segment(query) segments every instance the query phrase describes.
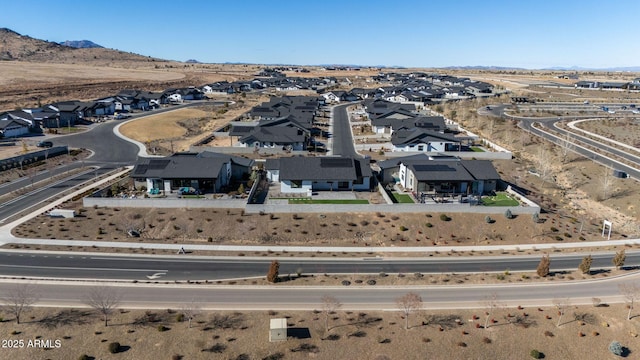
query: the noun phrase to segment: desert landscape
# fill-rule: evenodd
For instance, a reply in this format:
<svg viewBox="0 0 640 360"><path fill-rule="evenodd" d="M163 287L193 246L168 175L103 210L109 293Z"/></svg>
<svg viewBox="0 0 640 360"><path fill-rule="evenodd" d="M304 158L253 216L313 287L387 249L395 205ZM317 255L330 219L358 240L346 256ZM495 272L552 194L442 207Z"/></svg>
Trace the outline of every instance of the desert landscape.
<svg viewBox="0 0 640 360"><path fill-rule="evenodd" d="M543 118L585 114L553 110L530 110L511 98L520 96L538 104L559 102L600 105L615 102L640 105L640 93L629 88L612 90L572 88L577 79L636 85L640 72L476 67L425 68L394 66L268 65L237 62L219 63L168 60L109 48L75 48L26 36L2 27L0 31L0 115L71 100L91 101L127 90L162 92L169 89L193 89L221 81L272 80L276 77L324 79L321 87L298 89L294 86L216 90L197 100L178 100L127 111L118 131L125 137L142 143L150 156L165 156L194 149L236 146L240 138L217 133L258 105L278 96L319 96L322 91L347 92L355 88L396 94L391 74L409 74L416 79L442 74L493 85L494 96L466 98L455 79L427 109L479 136L469 145L479 151L490 151L489 141L512 152L513 159L491 161L503 182L519 190L541 207L540 215L480 214L443 211L406 213L380 212L348 212L252 213L213 205L209 208L144 208L85 206L78 195L58 207L76 211L73 218L52 217L44 212L10 229L13 237L44 240L37 245L6 241L0 247L7 254L37 251L76 256L143 255L222 257L231 261L253 258L272 260L298 258L464 258L532 256L551 256L551 272L541 275L535 268L525 272L498 271L469 274L444 270L439 273L358 273L337 275L319 273L274 274L265 268L265 277L158 281L153 274L132 286L198 287L208 289L255 287L269 290L319 288L328 294L302 310L278 305L237 310L232 303L208 303L186 298L180 307L130 306L115 295L108 306L90 298L89 291L105 291L117 284L87 279L87 297L56 308L38 300L38 281L3 277L2 286L29 283L1 293L0 359L224 359L235 360L326 359L578 359L637 358L638 348L638 266L579 269L553 271L553 257L564 253L617 255L623 250L635 254L640 244L590 247L590 243L603 240L603 220L613 222L613 239L634 239L640 237L640 192L635 179L611 177L613 169L576 154L567 146L553 144L524 130L517 120L489 113L490 107L506 105L505 114ZM64 178L86 171L92 166L91 151L78 147L63 155L0 171L0 188L47 171L50 178L0 195L4 206ZM577 282L585 285L620 281L619 291L604 299L581 297L517 303L502 301L497 294L484 292L483 285L509 286L524 284L540 287ZM603 113L575 126L619 143L618 149L639 147L638 116ZM0 159L36 152L42 135L53 142L71 134L82 133L121 119L112 115L89 119L14 141L2 141ZM393 303L348 305L329 295L333 289L377 288L408 290ZM428 293L447 287L468 287L478 302L435 302ZM127 176L102 186L113 197L150 197ZM288 246L359 247L358 251L252 251L251 245ZM376 189L350 193L357 203L384 204L385 199ZM323 121L315 141L330 142L329 106L313 116ZM269 342L270 319L283 318L287 326L283 341ZM246 245L245 250L189 250L190 245ZM360 151L374 165L395 155L372 149ZM245 185L211 196L245 201ZM159 244L158 248L109 248L104 242ZM93 246L49 245L46 240L93 241ZM438 247L495 245L494 250L460 251ZM430 247L429 252L384 252L383 248ZM208 40L203 45L224 52L224 40ZM54 168L81 162L79 169L56 174ZM352 125L362 135L375 135L371 125ZM275 157L257 150L241 155L251 159ZM517 248L519 244L551 244L551 249ZM181 246L182 255L159 247L166 244ZM292 200L275 190L269 195L279 201ZM577 243L570 249L553 248L554 244ZM517 246L505 251L500 246Z"/></svg>

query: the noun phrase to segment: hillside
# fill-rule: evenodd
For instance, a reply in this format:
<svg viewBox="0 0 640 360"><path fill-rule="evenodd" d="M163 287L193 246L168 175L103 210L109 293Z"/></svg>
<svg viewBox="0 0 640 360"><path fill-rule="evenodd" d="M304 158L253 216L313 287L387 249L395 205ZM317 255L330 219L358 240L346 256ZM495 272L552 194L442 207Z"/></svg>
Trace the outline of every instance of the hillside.
<svg viewBox="0 0 640 360"><path fill-rule="evenodd" d="M142 63L165 62L163 60L117 50L101 48L76 48L34 38L20 34L12 30L5 28L0 28L0 60L7 61L23 61L49 63L84 64L101 65L107 65L111 66L115 63L127 62L130 63Z"/></svg>
<svg viewBox="0 0 640 360"><path fill-rule="evenodd" d="M68 41L61 42L60 45L61 45L74 48L104 48L104 47L93 42L89 40L66 40Z"/></svg>

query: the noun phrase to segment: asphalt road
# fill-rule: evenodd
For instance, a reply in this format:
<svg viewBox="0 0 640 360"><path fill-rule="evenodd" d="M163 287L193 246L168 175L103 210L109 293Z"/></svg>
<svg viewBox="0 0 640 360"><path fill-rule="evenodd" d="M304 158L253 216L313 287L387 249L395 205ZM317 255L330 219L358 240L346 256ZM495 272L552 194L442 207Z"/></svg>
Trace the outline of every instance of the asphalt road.
<svg viewBox="0 0 640 360"><path fill-rule="evenodd" d="M571 304L590 304L593 297L598 297L605 303L622 300L619 294L618 284L633 280L633 276L595 281L587 286L584 282L551 282L520 284L513 283L478 286L466 285L422 286L409 289L402 287L383 287L367 285L343 287L290 287L281 285L257 287L194 285L182 286L173 284L165 285L151 285L136 283L114 285L109 288L121 298L120 307L127 308L159 309L176 308L194 302L203 310L216 309L245 310L304 310L321 309L321 297L325 295L335 296L345 309L381 309L398 310L394 300L410 291L417 293L422 297L425 308L453 309L458 308L484 308L483 299L494 293L501 304L508 306L522 305L526 307L551 305L551 299L568 299ZM43 283L34 283L35 292L39 295L38 304L50 306L81 306L94 284L90 283ZM0 286L0 292L5 293L16 287L12 284L3 282Z"/></svg>
<svg viewBox="0 0 640 360"><path fill-rule="evenodd" d="M332 136L333 146L333 156L354 157L361 157L355 150L353 138L346 108L352 104L347 104L335 106L333 110L333 132Z"/></svg>
<svg viewBox="0 0 640 360"><path fill-rule="evenodd" d="M632 167L612 160L612 155L616 156L640 165L640 157L611 146L601 141L597 141L564 129L554 126L557 122L570 120L589 119L594 118L594 115L588 116L571 116L531 118L516 116L508 116L504 115L504 109L511 105L502 104L493 106L490 111L482 110L486 113L495 116L515 119L519 121L519 127L545 139L555 144L559 144L563 141L562 137L568 135L572 142L576 143L581 146L587 145L594 147L597 151L577 146L573 146L572 151L591 160L595 161L606 166L624 171L633 178L640 180L640 172ZM533 126L534 123L538 123L544 127L547 132ZM549 130L559 133L559 138L548 134ZM615 106L613 103L608 106Z"/></svg>
<svg viewBox="0 0 640 360"><path fill-rule="evenodd" d="M272 258L225 257L135 256L112 254L88 254L78 253L72 254L37 252L25 252L3 251L0 255L0 276L11 277L122 280L214 280L265 276ZM401 273L410 275L416 273L476 273L514 271L535 271L542 255L529 256L463 257L430 257L406 259L360 258L325 259L315 258L280 258L280 275L301 273L328 274L358 274ZM551 271L572 271L578 268L584 254L572 255L551 255ZM592 270L610 268L613 254L593 254ZM628 268L640 267L640 252L629 252L625 264Z"/></svg>

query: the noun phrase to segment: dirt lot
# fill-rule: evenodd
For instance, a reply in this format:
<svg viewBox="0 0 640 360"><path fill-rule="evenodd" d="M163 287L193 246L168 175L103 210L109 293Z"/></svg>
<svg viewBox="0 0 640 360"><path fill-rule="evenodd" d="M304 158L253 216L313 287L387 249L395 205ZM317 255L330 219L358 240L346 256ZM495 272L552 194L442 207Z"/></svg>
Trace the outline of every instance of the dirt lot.
<svg viewBox="0 0 640 360"><path fill-rule="evenodd" d="M120 127L121 134L146 144L149 153L161 155L169 155L173 152L188 151L191 146L209 136L216 130L222 127L246 112L252 107L268 99L263 95L251 95L243 97L223 97L222 101L235 101L230 105L222 105L218 106L208 105L178 109L173 111L148 116L128 122ZM212 138L203 145L211 146L230 146L234 143L228 137Z"/></svg>
<svg viewBox="0 0 640 360"><path fill-rule="evenodd" d="M640 148L640 128L638 125L640 121L632 118L625 118L623 119L603 119L591 121L585 121L576 123L577 127L613 140L629 145Z"/></svg>
<svg viewBox="0 0 640 360"><path fill-rule="evenodd" d="M239 209L176 209L82 208L80 204L67 204L63 207L76 209L82 216L72 219L54 219L41 215L16 227L13 232L17 237L118 241L132 241L123 232L128 228L143 229L140 241L178 243L305 245L310 243L327 246L395 246L446 245L488 245L577 241L582 237L586 240L601 240L599 223L585 221L580 234L580 220L556 214L542 214L540 223L534 224L530 216L518 216L513 219L507 219L503 216L492 216L494 223L488 225L483 214L448 214L449 221L440 220L440 213L431 214L419 213L394 215L381 213L317 214L245 214Z"/></svg>
<svg viewBox="0 0 640 360"><path fill-rule="evenodd" d="M97 359L202 359L206 358L235 359L426 359L527 359L531 350L539 350L548 359L603 359L612 357L607 347L613 341L619 341L632 359L639 350L637 346L638 318L626 321L627 311L623 305L587 306L569 306L558 328L558 312L552 308L503 308L490 312L488 329L483 328L486 318L483 310L418 311L410 314L408 331L400 312L356 311L338 310L328 316L329 332L325 328L325 316L319 300L316 311L277 311L231 312L197 311L190 329L181 310L119 310L111 317L110 326L105 327L99 316L89 309L36 309L25 314L22 324L16 324L9 315L0 325L4 340L24 340L24 348L0 348L0 357L15 359L51 358L58 359L76 359L85 354ZM285 318L289 329L287 341L270 343L267 339L270 318ZM61 346L48 349L28 347L29 340L59 340ZM111 354L108 349L111 342L120 342L120 353Z"/></svg>

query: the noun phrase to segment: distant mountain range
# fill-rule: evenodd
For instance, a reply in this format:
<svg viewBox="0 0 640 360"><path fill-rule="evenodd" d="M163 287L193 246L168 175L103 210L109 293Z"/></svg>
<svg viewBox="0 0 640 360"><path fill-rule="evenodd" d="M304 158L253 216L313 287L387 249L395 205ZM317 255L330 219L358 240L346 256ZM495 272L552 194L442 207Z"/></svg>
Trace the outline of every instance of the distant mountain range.
<svg viewBox="0 0 640 360"><path fill-rule="evenodd" d="M89 40L66 40L68 41L61 42L58 44L65 46L75 48L104 48L104 47L93 42Z"/></svg>
<svg viewBox="0 0 640 360"><path fill-rule="evenodd" d="M552 67L543 69L541 70L564 71L593 71L604 72L602 71L611 72L640 72L640 66L622 67L597 68L588 68L576 66L572 66L570 67Z"/></svg>

